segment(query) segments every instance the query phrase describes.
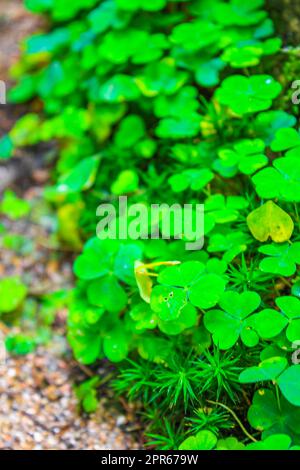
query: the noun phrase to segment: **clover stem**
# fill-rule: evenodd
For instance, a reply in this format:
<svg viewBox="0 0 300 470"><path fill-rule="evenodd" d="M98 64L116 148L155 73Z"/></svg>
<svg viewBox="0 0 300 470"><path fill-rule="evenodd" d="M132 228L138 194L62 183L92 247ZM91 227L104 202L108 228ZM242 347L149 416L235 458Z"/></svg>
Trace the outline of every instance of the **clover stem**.
<svg viewBox="0 0 300 470"><path fill-rule="evenodd" d="M290 282L284 278L282 277L280 277L280 279L283 283L284 284L288 287L291 288L292 286Z"/></svg>
<svg viewBox="0 0 300 470"><path fill-rule="evenodd" d="M247 431L247 430L242 423L238 417L234 412L234 411L227 406L219 402L216 402L211 400L207 400L207 402L212 404L220 406L229 412L237 422L241 429L244 433L251 441L256 442L258 441Z"/></svg>
<svg viewBox="0 0 300 470"><path fill-rule="evenodd" d="M276 398L279 411L281 411L281 405L279 393L279 389L277 383L275 383Z"/></svg>

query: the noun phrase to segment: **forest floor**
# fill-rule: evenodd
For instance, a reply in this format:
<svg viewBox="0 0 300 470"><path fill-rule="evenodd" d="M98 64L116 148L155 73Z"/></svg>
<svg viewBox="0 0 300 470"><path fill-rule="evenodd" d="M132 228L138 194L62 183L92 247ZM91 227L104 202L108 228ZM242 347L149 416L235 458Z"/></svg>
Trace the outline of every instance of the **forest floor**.
<svg viewBox="0 0 300 470"><path fill-rule="evenodd" d="M65 339L65 329L66 311L62 307L57 313L49 341L39 346L37 350L25 356L7 356L0 366L0 449L26 450L33 449L138 449L138 426L134 419L133 411L127 404L125 409L109 390L102 388L98 411L90 416L80 413L74 391L74 384L89 378L89 369L81 366L74 361ZM0 215L0 226L5 233L25 236L29 247L21 254L3 247L0 240L0 279L9 275L19 275L29 287L29 291L37 303L44 292L55 291L73 286L71 254L52 248L53 215L50 208L44 206L41 197L44 185L49 181L49 169L43 166L44 156L29 153L0 165L0 202L2 197L1 193L8 188L16 191L19 197L32 202L35 208L34 215L27 219L13 221ZM0 0L0 78L9 84L8 69L17 60L19 53L18 45L23 38L40 28L42 24L40 19L25 12L21 0ZM0 137L10 129L17 117L25 111L24 107L13 107L3 104L0 108ZM6 333L5 325L0 322L0 329ZM98 373L105 374L100 364Z"/></svg>

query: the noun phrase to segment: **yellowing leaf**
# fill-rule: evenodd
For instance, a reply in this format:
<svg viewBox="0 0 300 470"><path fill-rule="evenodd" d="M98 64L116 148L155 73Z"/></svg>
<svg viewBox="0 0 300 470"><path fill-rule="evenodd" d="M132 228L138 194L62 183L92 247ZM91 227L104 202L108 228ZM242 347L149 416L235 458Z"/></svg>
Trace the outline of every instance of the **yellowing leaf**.
<svg viewBox="0 0 300 470"><path fill-rule="evenodd" d="M57 214L58 216L58 221L59 225L58 230L58 236L61 241L69 247L77 251L82 248L82 244L79 229L79 219L83 209L83 202L76 202L78 203L66 204L60 207Z"/></svg>
<svg viewBox="0 0 300 470"><path fill-rule="evenodd" d="M139 290L140 296L145 302L150 303L150 298L152 290L153 284L151 277L156 277L159 275L154 272L150 272L147 270L160 266L172 266L181 263L178 261L167 261L157 262L146 264L136 260L134 268L135 277Z"/></svg>
<svg viewBox="0 0 300 470"><path fill-rule="evenodd" d="M146 265L136 260L134 272L135 270L135 276L141 297L145 302L150 303L150 299L153 283L153 282L147 271Z"/></svg>
<svg viewBox="0 0 300 470"><path fill-rule="evenodd" d="M247 224L254 238L262 242L266 242L270 237L274 242L281 243L289 240L293 232L294 226L293 220L291 218L287 213L272 201L269 201L249 214L247 218Z"/></svg>

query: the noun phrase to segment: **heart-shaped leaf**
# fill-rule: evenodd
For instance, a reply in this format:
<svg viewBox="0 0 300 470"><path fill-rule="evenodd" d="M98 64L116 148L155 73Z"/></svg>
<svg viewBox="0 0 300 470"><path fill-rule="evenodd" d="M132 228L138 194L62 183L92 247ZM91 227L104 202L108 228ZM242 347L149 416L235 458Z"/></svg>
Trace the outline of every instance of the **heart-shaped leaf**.
<svg viewBox="0 0 300 470"><path fill-rule="evenodd" d="M207 430L202 430L199 432L194 436L189 437L179 446L179 450L212 450L215 446L217 443L217 439L216 435L212 432Z"/></svg>
<svg viewBox="0 0 300 470"><path fill-rule="evenodd" d="M282 357L273 357L263 361L257 366L250 367L246 369L240 374L239 379L240 383L253 383L265 381L274 380L286 369L288 363L286 359Z"/></svg>
<svg viewBox="0 0 300 470"><path fill-rule="evenodd" d="M293 220L291 218L288 214L272 201L268 201L267 203L256 209L247 216L247 224L253 236L259 241L264 242L270 238L277 243L281 243L289 240L293 232L294 226Z"/></svg>

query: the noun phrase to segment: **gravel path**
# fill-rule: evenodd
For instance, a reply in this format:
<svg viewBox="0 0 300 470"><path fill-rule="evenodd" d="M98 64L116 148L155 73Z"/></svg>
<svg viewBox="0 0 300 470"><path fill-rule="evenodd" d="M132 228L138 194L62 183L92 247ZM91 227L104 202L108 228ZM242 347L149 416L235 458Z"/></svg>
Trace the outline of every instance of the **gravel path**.
<svg viewBox="0 0 300 470"><path fill-rule="evenodd" d="M0 366L0 449L27 450L64 450L68 449L85 450L102 450L133 449L137 448L132 436L121 429L129 425L128 418L109 407L108 398L101 399L98 411L91 417L80 416L72 387L71 367L70 362L63 358L58 347L56 352L52 344L51 349L41 348L35 353L24 357L8 357L5 365Z"/></svg>

